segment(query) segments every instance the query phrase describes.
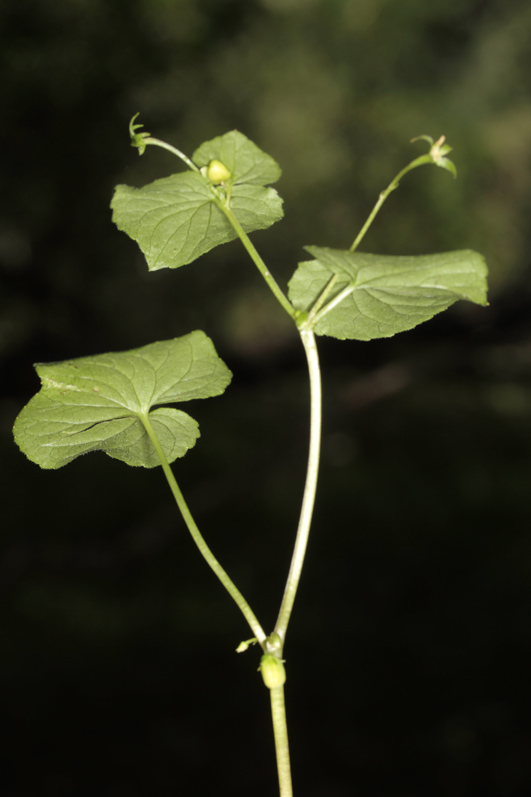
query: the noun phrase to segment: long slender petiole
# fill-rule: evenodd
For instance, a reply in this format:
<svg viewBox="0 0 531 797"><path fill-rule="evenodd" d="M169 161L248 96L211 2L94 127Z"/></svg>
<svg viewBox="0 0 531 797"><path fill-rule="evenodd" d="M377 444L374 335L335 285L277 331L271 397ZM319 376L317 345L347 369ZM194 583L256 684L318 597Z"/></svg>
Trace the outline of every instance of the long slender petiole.
<svg viewBox="0 0 531 797"><path fill-rule="evenodd" d="M162 468L179 509L195 543L203 557L237 605L247 621L258 643L263 647L266 637L261 625L246 600L237 588L211 551L200 532L187 505L171 469L147 414L141 419L160 460Z"/></svg>

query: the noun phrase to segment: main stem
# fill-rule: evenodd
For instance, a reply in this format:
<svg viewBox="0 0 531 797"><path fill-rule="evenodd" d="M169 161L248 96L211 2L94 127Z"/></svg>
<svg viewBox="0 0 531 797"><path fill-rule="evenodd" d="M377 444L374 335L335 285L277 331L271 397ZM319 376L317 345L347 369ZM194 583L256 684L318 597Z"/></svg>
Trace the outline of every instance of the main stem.
<svg viewBox="0 0 531 797"><path fill-rule="evenodd" d="M299 331L306 355L309 369L311 405L310 422L310 441L306 480L297 534L289 572L282 602L274 631L280 638L283 648L285 637L300 579L307 546L316 494L320 452L322 400L320 368L315 337L312 330L301 326ZM279 302L294 321L296 318L296 311L273 278L264 262L228 205L219 199L216 203L229 220L250 256Z"/></svg>
<svg viewBox="0 0 531 797"><path fill-rule="evenodd" d="M241 611L260 645L264 644L266 636L258 620L246 600L237 588L211 551L200 532L188 507L171 469L147 414L141 419L160 460L163 470L178 507L194 541L201 554L227 591L231 596Z"/></svg>
<svg viewBox="0 0 531 797"><path fill-rule="evenodd" d="M276 753L279 783L280 797L292 797L293 793L291 775L289 747L284 695L284 687L282 687L270 690L271 707Z"/></svg>
<svg viewBox="0 0 531 797"><path fill-rule="evenodd" d="M299 327L299 332L305 351L309 370L311 403L309 452L305 486L298 528L290 568L278 617L274 632L269 639L278 634L279 648L274 653L281 658L287 629L291 615L302 571L309 535L316 493L320 452L322 398L320 368L315 337L311 329ZM271 690L271 707L280 793L280 797L293 797L284 692L284 686ZM255 264L284 310L296 321L297 313L272 276L252 243L228 205L219 200L218 206L226 216ZM268 648L267 638L264 647Z"/></svg>
<svg viewBox="0 0 531 797"><path fill-rule="evenodd" d="M274 631L281 639L281 655L287 629L300 579L307 546L316 494L320 452L322 402L320 368L315 337L312 330L301 326L299 331L306 355L309 369L311 405L310 422L310 441L306 480L298 528L289 572L282 602ZM250 256L279 302L294 321L297 315L295 309L278 285L227 203L219 199L216 203L232 225Z"/></svg>
<svg viewBox="0 0 531 797"><path fill-rule="evenodd" d="M275 628L275 632L284 643L287 629L301 576L309 535L316 494L320 454L322 398L320 368L315 337L312 331L307 329L299 329L307 359L310 383L310 438L306 480L298 528L289 572L283 598Z"/></svg>

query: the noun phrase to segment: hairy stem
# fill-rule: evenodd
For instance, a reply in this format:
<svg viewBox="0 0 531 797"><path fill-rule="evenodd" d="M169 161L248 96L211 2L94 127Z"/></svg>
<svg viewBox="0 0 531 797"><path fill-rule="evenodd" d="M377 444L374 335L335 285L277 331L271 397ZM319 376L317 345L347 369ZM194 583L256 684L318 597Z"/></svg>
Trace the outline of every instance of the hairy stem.
<svg viewBox="0 0 531 797"><path fill-rule="evenodd" d="M266 636L258 620L246 600L237 588L211 551L199 530L180 490L147 414L141 419L157 453L167 480L178 507L193 539L202 556L240 609L260 645L264 644Z"/></svg>

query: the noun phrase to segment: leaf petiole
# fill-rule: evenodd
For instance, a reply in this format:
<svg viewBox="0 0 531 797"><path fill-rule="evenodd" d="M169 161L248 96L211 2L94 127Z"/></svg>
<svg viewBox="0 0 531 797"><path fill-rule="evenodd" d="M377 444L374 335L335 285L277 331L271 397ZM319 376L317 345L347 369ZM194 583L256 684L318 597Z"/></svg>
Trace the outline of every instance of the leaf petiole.
<svg viewBox="0 0 531 797"><path fill-rule="evenodd" d="M211 551L198 528L179 487L149 418L146 412L141 419L159 458L162 468L180 512L197 547L205 560L237 605L247 621L256 639L261 646L265 645L266 636L262 627L248 603Z"/></svg>

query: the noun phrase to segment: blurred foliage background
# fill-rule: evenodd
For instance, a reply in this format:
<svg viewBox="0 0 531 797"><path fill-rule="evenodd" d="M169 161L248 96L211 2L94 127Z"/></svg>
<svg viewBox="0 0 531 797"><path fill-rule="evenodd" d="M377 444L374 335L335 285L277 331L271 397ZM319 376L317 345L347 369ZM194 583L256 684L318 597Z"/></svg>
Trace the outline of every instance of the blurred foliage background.
<svg viewBox="0 0 531 797"><path fill-rule="evenodd" d="M15 415L39 387L31 363L135 347L203 328L236 376L225 397L189 407L204 436L174 471L209 543L269 629L273 625L286 575L304 478L308 412L304 358L297 337L237 243L226 245L178 271L149 273L136 246L112 225L108 205L116 182L138 185L181 168L169 154L152 148L140 159L128 145L127 124L136 111L150 132L189 153L205 140L237 127L282 164L286 219L253 239L283 286L309 243L347 249L381 189L424 145L407 143L415 134L447 135L460 179L436 168L417 170L392 194L361 248L400 255L471 247L485 254L491 273L491 306L486 310L462 303L417 331L369 344L320 340L325 392L323 463L313 536L286 650L288 673L287 695L296 793L312 797L448 797L529 795L531 788L530 662L531 576L531 322L531 4L523 0L249 0L5 0L0 6L1 210L0 227L2 395L0 409L2 487L0 688L5 738L1 749L0 792L11 797L207 794L276 794L276 779L267 695L260 683L256 650L237 657L233 650L250 632L192 547L160 473L134 470L97 453L56 472L40 471L17 451L10 432Z"/></svg>

